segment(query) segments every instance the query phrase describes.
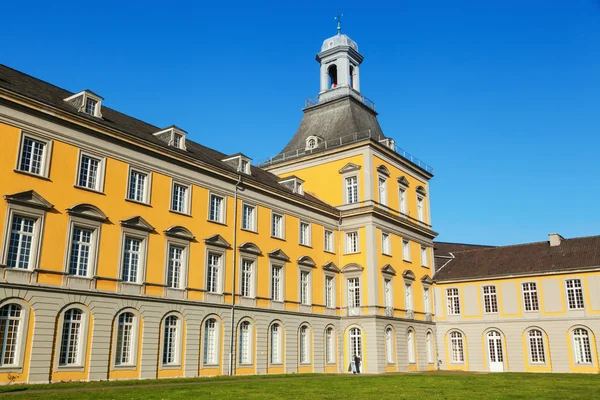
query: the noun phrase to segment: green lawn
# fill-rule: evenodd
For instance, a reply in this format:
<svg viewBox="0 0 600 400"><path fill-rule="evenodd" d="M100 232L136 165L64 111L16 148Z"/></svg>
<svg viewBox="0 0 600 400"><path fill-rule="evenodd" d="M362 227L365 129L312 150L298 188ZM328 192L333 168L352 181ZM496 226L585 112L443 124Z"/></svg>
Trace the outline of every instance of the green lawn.
<svg viewBox="0 0 600 400"><path fill-rule="evenodd" d="M457 374L441 373L414 374L364 375L360 376L344 375L301 375L271 376L175 380L117 382L73 383L0 387L0 399L42 399L47 400L64 399L146 399L176 400L181 399L301 399L305 400L328 399L362 400L367 399L411 399L415 398L444 399L532 399L536 398L551 399L591 399L600 397L600 377L596 375L554 374L520 374L514 373L492 374Z"/></svg>

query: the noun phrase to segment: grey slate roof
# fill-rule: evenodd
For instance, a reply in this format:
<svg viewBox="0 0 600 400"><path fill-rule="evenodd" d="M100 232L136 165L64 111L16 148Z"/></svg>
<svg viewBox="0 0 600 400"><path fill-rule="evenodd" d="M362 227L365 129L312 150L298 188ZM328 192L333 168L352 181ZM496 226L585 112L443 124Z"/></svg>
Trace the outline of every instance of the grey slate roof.
<svg viewBox="0 0 600 400"><path fill-rule="evenodd" d="M48 105L119 131L126 135L130 135L161 146L165 149L164 154L169 154L169 152L185 154L213 166L236 173L236 168L220 160L229 157L218 151L186 139L186 150L178 149L167 145L153 134L164 129L119 112L103 105L101 109L102 118L96 118L80 112L63 99L75 94L4 65L0 64L0 88L13 92L38 101ZM302 198L321 207L328 208L330 212L338 213L337 209L308 193L301 195L295 193L278 183L279 179L277 176L257 167L251 166L251 176L244 176L244 180L253 180L288 193L288 197Z"/></svg>
<svg viewBox="0 0 600 400"><path fill-rule="evenodd" d="M548 241L490 248L477 248L472 246L462 250L452 252L453 258L442 268L437 271L434 277L435 281L441 281L480 278L490 278L500 276L574 270L595 267L600 267L600 236L591 236L568 239L563 239L558 246L550 246Z"/></svg>
<svg viewBox="0 0 600 400"><path fill-rule="evenodd" d="M350 135L359 132L371 131L371 136L385 138L378 121L376 112L363 104L352 96L348 95L343 97L332 100L304 109L304 114L299 127L296 133L290 141L280 153L286 153L298 150L304 150L306 146L306 139L310 136L317 136L321 138L325 141L329 141Z"/></svg>

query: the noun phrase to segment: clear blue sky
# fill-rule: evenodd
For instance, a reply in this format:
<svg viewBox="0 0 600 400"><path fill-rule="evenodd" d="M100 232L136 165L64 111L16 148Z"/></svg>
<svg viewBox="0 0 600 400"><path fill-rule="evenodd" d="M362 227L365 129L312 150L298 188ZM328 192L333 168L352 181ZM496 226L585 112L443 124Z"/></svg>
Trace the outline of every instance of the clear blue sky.
<svg viewBox="0 0 600 400"><path fill-rule="evenodd" d="M315 57L323 40L336 33L334 18L339 7L344 14L343 31L356 41L365 59L361 69L361 91L375 102L384 133L395 138L400 146L437 168L430 190L433 223L439 240L499 244L546 240L548 233L556 231L568 237L600 234L600 0L440 1L356 1L198 2L60 1L3 2L0 32L0 62L75 92L88 88L104 97L106 105L160 126L177 125L187 130L194 140L229 154L241 151L257 160L276 154L295 133L301 118L304 98L316 95L319 89L318 66Z"/></svg>

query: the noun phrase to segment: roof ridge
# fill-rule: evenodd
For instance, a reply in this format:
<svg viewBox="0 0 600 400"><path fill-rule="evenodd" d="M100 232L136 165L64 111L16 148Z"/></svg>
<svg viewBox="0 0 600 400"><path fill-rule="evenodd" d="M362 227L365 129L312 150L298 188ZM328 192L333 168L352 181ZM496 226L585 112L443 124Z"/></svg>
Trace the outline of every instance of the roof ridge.
<svg viewBox="0 0 600 400"><path fill-rule="evenodd" d="M468 246L487 247L499 247L494 245L475 244L465 243L453 242L437 241L433 241L434 245L437 243L441 244L460 245Z"/></svg>
<svg viewBox="0 0 600 400"><path fill-rule="evenodd" d="M474 251L487 251L491 250L509 248L527 246L531 245L535 245L545 243L549 244L549 240L545 240L547 241L542 241L523 243L507 245L503 246L499 246L487 248L475 250L471 250L455 251L451 253L464 253ZM595 238L600 238L600 235L592 235L588 236L569 238L563 238L563 241L567 241L584 239Z"/></svg>

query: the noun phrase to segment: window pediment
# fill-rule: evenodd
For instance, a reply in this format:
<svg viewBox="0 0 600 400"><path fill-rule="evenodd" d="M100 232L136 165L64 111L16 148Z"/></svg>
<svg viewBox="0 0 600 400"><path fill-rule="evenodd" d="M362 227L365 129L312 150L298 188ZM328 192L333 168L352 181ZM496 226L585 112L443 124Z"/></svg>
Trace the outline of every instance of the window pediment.
<svg viewBox="0 0 600 400"><path fill-rule="evenodd" d="M427 195L427 193L424 187L423 186L419 186L416 188L416 192L423 195Z"/></svg>
<svg viewBox="0 0 600 400"><path fill-rule="evenodd" d="M348 163L343 167L339 170L340 175L341 174L345 174L345 173L357 171L361 169L361 166L353 163Z"/></svg>
<svg viewBox="0 0 600 400"><path fill-rule="evenodd" d="M336 265L336 264L332 262L328 262L322 266L323 270L339 273L340 271L340 270Z"/></svg>
<svg viewBox="0 0 600 400"><path fill-rule="evenodd" d="M122 220L120 222L121 226L129 228L134 229L150 232L154 231L154 227L147 222L143 217L139 216L135 216L128 219Z"/></svg>
<svg viewBox="0 0 600 400"><path fill-rule="evenodd" d="M164 235L179 239L181 239L189 241L194 241L195 237L187 228L180 226L172 226L163 232L166 234Z"/></svg>
<svg viewBox="0 0 600 400"><path fill-rule="evenodd" d="M232 247L231 246L229 242L224 239L221 235L217 234L215 235L214 235L204 239L204 243L207 244L219 247L228 249Z"/></svg>
<svg viewBox="0 0 600 400"><path fill-rule="evenodd" d="M432 278L427 275L425 275L421 278L421 282L425 283L430 285L434 283L433 282Z"/></svg>
<svg viewBox="0 0 600 400"><path fill-rule="evenodd" d="M71 207L66 210L68 214L79 217L104 222L108 220L108 218L101 209L95 206L90 204L83 203Z"/></svg>
<svg viewBox="0 0 600 400"><path fill-rule="evenodd" d="M395 276L396 275L396 271L395 270L390 264L387 264L381 268L382 273L384 273Z"/></svg>
<svg viewBox="0 0 600 400"><path fill-rule="evenodd" d="M245 242L238 246L238 248L240 252L244 252L256 255L262 255L262 252L259 247L255 244L251 242Z"/></svg>
<svg viewBox="0 0 600 400"><path fill-rule="evenodd" d="M288 262L291 259L280 249L276 249L268 253L268 255L271 259L272 258Z"/></svg>
<svg viewBox="0 0 600 400"><path fill-rule="evenodd" d="M409 185L409 182L405 176L401 176L397 178L398 183L406 187L410 186Z"/></svg>
<svg viewBox="0 0 600 400"><path fill-rule="evenodd" d="M355 263L350 263L352 264L348 264L341 269L341 271L342 273L353 272L363 271L364 269L365 268L360 265Z"/></svg>
<svg viewBox="0 0 600 400"><path fill-rule="evenodd" d="M377 171L381 174L387 177L391 176L390 175L390 172L386 166L382 165L381 165L377 167Z"/></svg>
<svg viewBox="0 0 600 400"><path fill-rule="evenodd" d="M307 256L302 256L297 260L298 264L311 267L316 268L316 264L315 262L311 257Z"/></svg>
<svg viewBox="0 0 600 400"><path fill-rule="evenodd" d="M404 270L402 274L403 278L410 280L415 280L416 278L414 274L411 270Z"/></svg>
<svg viewBox="0 0 600 400"><path fill-rule="evenodd" d="M30 190L9 195L4 195L4 198L8 203L12 203L45 210L51 210L54 206L40 195L33 190Z"/></svg>

